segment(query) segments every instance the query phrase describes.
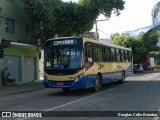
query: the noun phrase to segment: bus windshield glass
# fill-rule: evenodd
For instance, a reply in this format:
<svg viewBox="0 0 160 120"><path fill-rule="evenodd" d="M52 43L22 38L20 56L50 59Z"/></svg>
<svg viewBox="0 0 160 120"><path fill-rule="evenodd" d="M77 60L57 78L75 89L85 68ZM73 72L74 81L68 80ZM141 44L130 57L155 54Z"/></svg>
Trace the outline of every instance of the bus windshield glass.
<svg viewBox="0 0 160 120"><path fill-rule="evenodd" d="M75 47L77 48L71 47L51 47L53 48L49 48L45 50L45 62L44 67L50 69L68 69L79 68L83 66L82 59L82 48Z"/></svg>

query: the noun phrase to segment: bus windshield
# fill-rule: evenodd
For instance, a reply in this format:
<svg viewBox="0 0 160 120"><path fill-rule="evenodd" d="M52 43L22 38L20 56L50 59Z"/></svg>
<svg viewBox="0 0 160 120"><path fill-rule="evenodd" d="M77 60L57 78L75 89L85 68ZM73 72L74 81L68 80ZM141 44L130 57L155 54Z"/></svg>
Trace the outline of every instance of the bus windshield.
<svg viewBox="0 0 160 120"><path fill-rule="evenodd" d="M66 69L79 68L83 66L82 57L82 48L75 47L77 48L71 47L62 47L64 48L58 47L51 47L53 48L49 48L45 50L45 62L44 66L45 68L54 69Z"/></svg>

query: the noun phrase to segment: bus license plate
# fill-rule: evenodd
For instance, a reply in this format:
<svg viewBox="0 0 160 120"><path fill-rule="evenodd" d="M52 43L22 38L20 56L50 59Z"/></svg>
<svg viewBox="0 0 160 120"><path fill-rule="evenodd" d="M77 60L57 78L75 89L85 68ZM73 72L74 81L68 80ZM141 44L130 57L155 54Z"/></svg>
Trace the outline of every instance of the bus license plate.
<svg viewBox="0 0 160 120"><path fill-rule="evenodd" d="M57 86L63 86L65 84L62 82L57 82Z"/></svg>

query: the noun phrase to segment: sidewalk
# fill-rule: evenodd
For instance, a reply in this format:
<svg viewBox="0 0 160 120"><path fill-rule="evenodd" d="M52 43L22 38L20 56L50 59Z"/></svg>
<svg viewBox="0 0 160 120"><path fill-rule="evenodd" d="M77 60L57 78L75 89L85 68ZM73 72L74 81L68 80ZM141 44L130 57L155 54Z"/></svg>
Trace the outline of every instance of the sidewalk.
<svg viewBox="0 0 160 120"><path fill-rule="evenodd" d="M14 85L0 86L0 97L3 96L4 96L20 93L27 92L36 90L43 89L43 80L37 80L37 81L26 83L18 84Z"/></svg>

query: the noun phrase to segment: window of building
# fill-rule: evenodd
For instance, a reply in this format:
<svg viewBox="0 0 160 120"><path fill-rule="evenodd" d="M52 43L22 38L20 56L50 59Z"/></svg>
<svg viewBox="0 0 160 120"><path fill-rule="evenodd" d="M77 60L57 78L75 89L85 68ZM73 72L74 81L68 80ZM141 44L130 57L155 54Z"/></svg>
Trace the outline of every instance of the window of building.
<svg viewBox="0 0 160 120"><path fill-rule="evenodd" d="M6 32L9 33L15 34L15 21L12 19L6 19Z"/></svg>
<svg viewBox="0 0 160 120"><path fill-rule="evenodd" d="M26 27L26 37L28 37L32 35L33 31L33 27L29 24L27 24Z"/></svg>

